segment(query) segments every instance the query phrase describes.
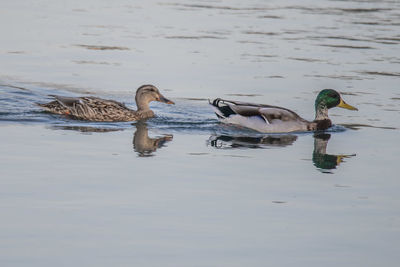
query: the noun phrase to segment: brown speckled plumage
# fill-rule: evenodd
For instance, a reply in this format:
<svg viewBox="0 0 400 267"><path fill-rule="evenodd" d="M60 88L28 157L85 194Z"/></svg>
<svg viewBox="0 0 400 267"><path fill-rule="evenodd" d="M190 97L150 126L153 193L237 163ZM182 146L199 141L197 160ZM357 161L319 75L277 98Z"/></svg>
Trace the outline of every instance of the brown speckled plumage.
<svg viewBox="0 0 400 267"><path fill-rule="evenodd" d="M55 114L66 115L74 119L82 120L103 122L122 121L133 121L153 117L154 113L149 107L149 102L154 101L158 101L170 104L173 104L173 102L165 98L158 90L155 86L149 85L143 85L137 89L135 100L137 104L138 110L131 110L123 104L113 100L108 100L95 97L72 97L52 96L57 100L44 104L37 104L47 111Z"/></svg>

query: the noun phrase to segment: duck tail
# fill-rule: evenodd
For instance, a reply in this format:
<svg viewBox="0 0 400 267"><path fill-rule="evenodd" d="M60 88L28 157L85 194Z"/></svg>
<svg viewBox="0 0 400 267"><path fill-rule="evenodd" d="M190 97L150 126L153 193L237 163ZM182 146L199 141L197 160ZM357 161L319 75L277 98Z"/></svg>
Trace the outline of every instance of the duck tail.
<svg viewBox="0 0 400 267"><path fill-rule="evenodd" d="M224 102L226 101L220 98L218 98L211 101L209 99L209 104L214 107L213 108L217 117L220 119L224 119L229 117L231 115L236 114L227 103Z"/></svg>

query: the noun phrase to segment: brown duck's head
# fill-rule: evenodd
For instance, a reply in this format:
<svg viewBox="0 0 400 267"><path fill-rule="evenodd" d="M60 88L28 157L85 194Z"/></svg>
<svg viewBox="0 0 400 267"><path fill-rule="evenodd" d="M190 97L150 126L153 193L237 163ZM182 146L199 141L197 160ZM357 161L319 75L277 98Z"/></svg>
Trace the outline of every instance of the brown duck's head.
<svg viewBox="0 0 400 267"><path fill-rule="evenodd" d="M152 85L141 85L137 90L135 99L139 110L140 109L144 109L148 108L148 104L152 101L157 101L162 102L168 104L175 104L174 102L166 98L159 92L158 88Z"/></svg>

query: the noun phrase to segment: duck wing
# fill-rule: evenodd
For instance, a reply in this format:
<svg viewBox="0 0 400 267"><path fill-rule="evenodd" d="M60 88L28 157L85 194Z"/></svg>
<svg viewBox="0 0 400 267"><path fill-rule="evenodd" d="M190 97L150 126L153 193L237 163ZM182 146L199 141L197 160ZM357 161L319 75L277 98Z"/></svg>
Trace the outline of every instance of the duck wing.
<svg viewBox="0 0 400 267"><path fill-rule="evenodd" d="M104 99L95 97L81 97L80 100L82 102L86 105L90 106L94 108L101 108L120 109L128 109L124 104L113 100Z"/></svg>
<svg viewBox="0 0 400 267"><path fill-rule="evenodd" d="M274 122L274 120L285 121L290 121L303 120L299 115L292 111L288 109L281 107L269 105L244 102L238 101L234 101L221 99L217 99L209 103L215 107L216 113L219 118L227 118L232 115L240 115L246 117L251 117L256 116L261 118L266 122L264 123L270 124Z"/></svg>
<svg viewBox="0 0 400 267"><path fill-rule="evenodd" d="M58 103L66 108L71 107L75 104L83 104L83 103L79 97L70 97L54 95L48 95L54 98Z"/></svg>
<svg viewBox="0 0 400 267"><path fill-rule="evenodd" d="M61 114L65 114L77 119L93 121L124 121L135 120L136 113L128 108L123 104L113 100L109 100L95 97L69 97L54 95L50 95L56 99L48 104L41 104L39 105L45 108L52 113Z"/></svg>
<svg viewBox="0 0 400 267"><path fill-rule="evenodd" d="M106 107L123 108L127 108L125 105L119 102L113 100L109 100L95 97L70 97L54 95L49 95L53 97L54 97L57 102L63 106L67 108L73 108L77 106L78 105L83 106L85 105L93 108Z"/></svg>

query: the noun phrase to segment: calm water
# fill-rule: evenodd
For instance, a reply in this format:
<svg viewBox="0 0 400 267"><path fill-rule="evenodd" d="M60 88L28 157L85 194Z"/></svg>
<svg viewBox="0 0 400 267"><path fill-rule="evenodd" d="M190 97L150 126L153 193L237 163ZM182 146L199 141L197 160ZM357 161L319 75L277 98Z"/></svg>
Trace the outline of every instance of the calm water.
<svg viewBox="0 0 400 267"><path fill-rule="evenodd" d="M114 1L4 1L0 3L0 197L0 266L354 266L397 266L400 259L400 204L398 175L400 112L400 1L390 1ZM329 131L315 135L311 133L263 135L249 130L219 124L207 103L208 98L220 97L289 107L307 119L313 119L315 94L322 88L334 88L342 92L346 101L359 108L359 112L337 109L329 111L335 126ZM146 83L156 84L165 95L176 102L175 106L152 103L152 108L159 116L145 121L129 123L92 123L75 121L41 112L34 103L49 101L48 94L75 96L88 94L119 100L134 108L133 94L137 87Z"/></svg>

